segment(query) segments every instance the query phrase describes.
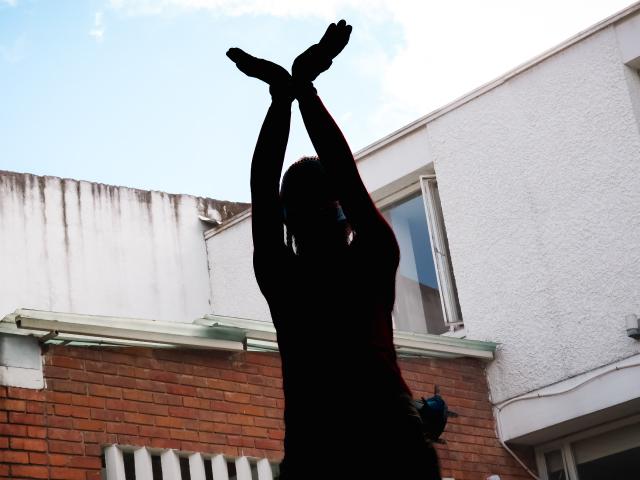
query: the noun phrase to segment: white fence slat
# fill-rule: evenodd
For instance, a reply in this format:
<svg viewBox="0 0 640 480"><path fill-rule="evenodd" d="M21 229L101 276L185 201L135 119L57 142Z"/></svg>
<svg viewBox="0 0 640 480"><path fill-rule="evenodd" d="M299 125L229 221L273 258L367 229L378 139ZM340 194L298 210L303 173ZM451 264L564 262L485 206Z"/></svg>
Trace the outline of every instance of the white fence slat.
<svg viewBox="0 0 640 480"><path fill-rule="evenodd" d="M217 455L212 458L212 472L214 480L229 480L226 460L223 455Z"/></svg>
<svg viewBox="0 0 640 480"><path fill-rule="evenodd" d="M121 450L115 445L105 448L105 462L107 473L107 480L126 480L124 466L123 455Z"/></svg>
<svg viewBox="0 0 640 480"><path fill-rule="evenodd" d="M189 456L189 464L190 474L191 480L206 480L205 472L205 468L204 461L200 453L195 453Z"/></svg>
<svg viewBox="0 0 640 480"><path fill-rule="evenodd" d="M161 460L163 480L182 480L180 466L179 458L174 450L167 450L161 454Z"/></svg>
<svg viewBox="0 0 640 480"><path fill-rule="evenodd" d="M144 447L134 450L134 456L135 472L136 480L153 480L153 475L151 455L149 451Z"/></svg>
<svg viewBox="0 0 640 480"><path fill-rule="evenodd" d="M260 480L273 480L273 476L272 472L271 465L267 459L262 459L257 462L257 466L258 478Z"/></svg>
<svg viewBox="0 0 640 480"><path fill-rule="evenodd" d="M251 474L251 470L248 458L243 456L237 458L235 463L236 463L237 480L252 480Z"/></svg>

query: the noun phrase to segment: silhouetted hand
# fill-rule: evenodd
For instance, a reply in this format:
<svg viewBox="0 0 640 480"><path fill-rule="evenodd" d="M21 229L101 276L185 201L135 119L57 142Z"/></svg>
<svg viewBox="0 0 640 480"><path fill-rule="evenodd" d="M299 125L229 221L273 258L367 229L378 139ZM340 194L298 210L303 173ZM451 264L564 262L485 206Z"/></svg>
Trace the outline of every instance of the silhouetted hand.
<svg viewBox="0 0 640 480"><path fill-rule="evenodd" d="M329 69L333 59L344 49L348 42L352 29L351 25L347 25L345 20L340 20L337 24L331 23L318 44L313 45L297 57L294 62L292 68L293 78L297 81L307 81L311 82L317 78L319 74Z"/></svg>
<svg viewBox="0 0 640 480"><path fill-rule="evenodd" d="M255 57L238 48L230 48L226 54L236 65L238 69L248 76L261 80L270 86L272 94L276 91L281 92L290 90L291 76L288 71L279 65L270 61Z"/></svg>

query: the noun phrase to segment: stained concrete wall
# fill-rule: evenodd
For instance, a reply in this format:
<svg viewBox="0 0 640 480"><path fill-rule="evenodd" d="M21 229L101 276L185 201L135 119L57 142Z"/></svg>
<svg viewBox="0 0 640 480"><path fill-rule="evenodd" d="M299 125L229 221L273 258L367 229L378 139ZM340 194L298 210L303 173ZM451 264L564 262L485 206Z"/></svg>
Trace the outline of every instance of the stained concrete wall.
<svg viewBox="0 0 640 480"><path fill-rule="evenodd" d="M198 219L199 212L217 209L224 220L244 209L246 205L189 196L146 191L73 180L0 171L0 267L2 274L0 293L0 317L20 308L27 308L76 313L135 317L183 322L188 322L211 311L207 258L203 233L208 227Z"/></svg>

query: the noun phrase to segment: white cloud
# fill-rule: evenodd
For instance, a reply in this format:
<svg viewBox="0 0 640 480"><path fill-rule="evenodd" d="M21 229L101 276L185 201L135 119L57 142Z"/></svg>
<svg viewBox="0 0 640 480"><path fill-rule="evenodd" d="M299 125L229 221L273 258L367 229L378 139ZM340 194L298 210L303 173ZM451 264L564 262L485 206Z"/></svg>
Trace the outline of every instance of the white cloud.
<svg viewBox="0 0 640 480"><path fill-rule="evenodd" d="M439 0L161 0L109 0L111 7L131 15L151 15L172 12L202 10L233 16L262 14L280 17L335 19L355 13L364 20L385 21L401 30L401 40L392 53L371 41L371 51L353 60L372 81L381 81L382 89L378 111L370 120L373 133L384 134L415 119L496 77L596 22L630 4L632 0L562 0L540 0L536 2L514 2L510 0L461 0L454 3Z"/></svg>
<svg viewBox="0 0 640 480"><path fill-rule="evenodd" d="M89 35L91 36L99 43L103 41L105 30L103 23L103 12L96 12L94 19L94 24L93 28L89 31Z"/></svg>
<svg viewBox="0 0 640 480"><path fill-rule="evenodd" d="M3 3L11 7L15 7L17 3L17 0L0 0L0 3Z"/></svg>

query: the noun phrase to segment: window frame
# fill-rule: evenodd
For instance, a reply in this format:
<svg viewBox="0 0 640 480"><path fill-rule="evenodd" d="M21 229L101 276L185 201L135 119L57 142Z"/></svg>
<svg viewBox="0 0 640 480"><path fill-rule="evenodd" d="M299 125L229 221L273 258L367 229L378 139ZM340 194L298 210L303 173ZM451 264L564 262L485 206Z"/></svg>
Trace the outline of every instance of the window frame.
<svg viewBox="0 0 640 480"><path fill-rule="evenodd" d="M382 211L409 199L418 193L422 197L429 236L431 253L434 263L444 321L449 331L440 335L446 335L457 328L465 327L459 307L450 253L447 247L447 237L441 205L439 199L439 195L434 187L437 187L437 176L433 174L422 174L413 182L376 202L377 208ZM393 323L394 329L400 332L404 331L396 329L395 317Z"/></svg>
<svg viewBox="0 0 640 480"><path fill-rule="evenodd" d="M563 460L567 480L579 480L572 446L576 442L601 435L614 430L620 429L627 426L640 423L640 415L634 415L629 417L594 427L572 435L569 435L541 445L535 448L535 454L538 473L540 480L548 480L548 477L545 458L545 454L555 450L560 450Z"/></svg>

